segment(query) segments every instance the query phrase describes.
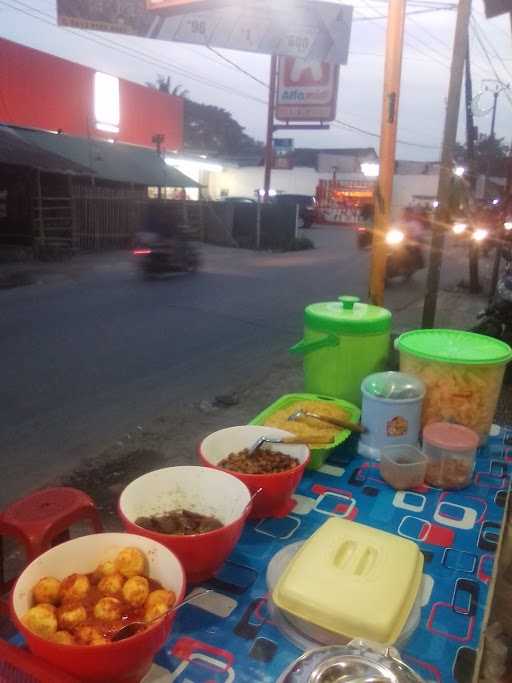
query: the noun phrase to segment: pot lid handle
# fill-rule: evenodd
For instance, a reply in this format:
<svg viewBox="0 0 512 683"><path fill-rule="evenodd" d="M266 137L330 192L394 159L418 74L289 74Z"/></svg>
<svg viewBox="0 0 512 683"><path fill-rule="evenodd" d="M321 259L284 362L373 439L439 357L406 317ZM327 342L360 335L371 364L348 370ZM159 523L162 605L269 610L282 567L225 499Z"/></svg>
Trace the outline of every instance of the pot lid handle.
<svg viewBox="0 0 512 683"><path fill-rule="evenodd" d="M349 311L354 309L355 304L360 303L360 297L344 295L338 298L342 305L343 310Z"/></svg>

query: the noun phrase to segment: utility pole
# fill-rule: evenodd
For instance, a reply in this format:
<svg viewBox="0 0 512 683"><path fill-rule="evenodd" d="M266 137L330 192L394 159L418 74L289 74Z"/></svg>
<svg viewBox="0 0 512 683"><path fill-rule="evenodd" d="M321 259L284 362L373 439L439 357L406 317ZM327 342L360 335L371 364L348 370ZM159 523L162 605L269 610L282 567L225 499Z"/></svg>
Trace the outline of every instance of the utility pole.
<svg viewBox="0 0 512 683"><path fill-rule="evenodd" d="M269 97L268 108L267 131L265 153L264 186L264 196L263 201L269 202L269 193L271 185L271 176L273 161L273 145L274 123L275 106L277 79L277 68L278 60L276 56L272 54L270 69Z"/></svg>
<svg viewBox="0 0 512 683"><path fill-rule="evenodd" d="M499 96L501 92L497 87L493 94L494 100L493 104L492 117L490 136L491 139L494 139L495 135L495 127L497 110L498 100Z"/></svg>
<svg viewBox="0 0 512 683"><path fill-rule="evenodd" d="M395 168L397 129L405 22L406 0L390 0L387 29L383 100L379 159L380 167L374 202L375 206L374 216L373 246L370 279L370 298L373 304L382 305L384 301L386 258L385 232L389 226L391 215L391 206Z"/></svg>
<svg viewBox="0 0 512 683"><path fill-rule="evenodd" d="M165 135L159 133L152 136L152 141L156 146L156 152L159 158L162 159L162 145L165 140ZM160 184L158 187L158 199L160 200L162 197L162 187Z"/></svg>
<svg viewBox="0 0 512 683"><path fill-rule="evenodd" d="M466 111L466 136L467 158L468 165L467 174L469 187L470 197L473 197L476 184L475 153L475 134L473 110L473 95L471 69L470 51L469 36L468 38L466 52L466 75L465 79ZM469 289L471 293L478 293L480 290L479 275L479 249L477 244L472 240L469 245Z"/></svg>
<svg viewBox="0 0 512 683"><path fill-rule="evenodd" d="M446 227L450 219L450 199L453 176L453 154L456 141L463 75L468 42L468 31L471 12L471 0L459 0L452 59L442 154L438 193L438 206L434 220L428 273L422 323L423 328L429 328L434 326L435 322L437 303Z"/></svg>

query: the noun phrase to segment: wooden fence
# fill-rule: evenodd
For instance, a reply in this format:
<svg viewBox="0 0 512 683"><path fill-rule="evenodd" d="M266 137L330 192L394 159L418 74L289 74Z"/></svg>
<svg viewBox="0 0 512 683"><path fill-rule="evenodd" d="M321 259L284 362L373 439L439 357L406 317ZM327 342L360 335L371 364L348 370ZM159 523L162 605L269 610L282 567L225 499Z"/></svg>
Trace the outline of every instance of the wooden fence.
<svg viewBox="0 0 512 683"><path fill-rule="evenodd" d="M146 201L135 198L103 197L80 197L74 198L73 202L75 209L75 222L74 243L76 248L84 250L98 250L130 247L133 243L136 232L143 229Z"/></svg>

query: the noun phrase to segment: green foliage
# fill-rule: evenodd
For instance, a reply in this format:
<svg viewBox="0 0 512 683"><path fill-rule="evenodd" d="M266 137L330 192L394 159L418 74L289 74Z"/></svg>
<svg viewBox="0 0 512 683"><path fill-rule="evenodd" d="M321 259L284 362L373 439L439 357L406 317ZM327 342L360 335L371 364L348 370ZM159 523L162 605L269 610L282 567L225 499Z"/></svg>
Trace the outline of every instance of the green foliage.
<svg viewBox="0 0 512 683"><path fill-rule="evenodd" d="M155 84L146 81L146 85L151 88L157 90L166 94L177 96L186 97L188 96L188 90L184 89L181 85L177 85L171 88L171 78L158 75Z"/></svg>
<svg viewBox="0 0 512 683"><path fill-rule="evenodd" d="M216 106L199 103L189 99L187 90L180 85L171 87L171 78L158 75L155 83L146 82L147 86L168 94L183 97L184 101L184 136L185 148L195 152L216 156L227 156L248 155L262 153L263 143L257 141L245 133L243 128L226 110Z"/></svg>
<svg viewBox="0 0 512 683"><path fill-rule="evenodd" d="M244 128L234 119L229 112L219 107L199 103L185 98L185 147L195 151L213 155L241 155L262 152L263 144L256 141L244 132Z"/></svg>
<svg viewBox="0 0 512 683"><path fill-rule="evenodd" d="M507 173L507 159L511 149L506 144L503 138L493 138L481 135L475 143L474 168L474 172L478 174L486 174L490 176L506 177ZM468 163L467 149L466 145L457 144L455 154L458 161Z"/></svg>

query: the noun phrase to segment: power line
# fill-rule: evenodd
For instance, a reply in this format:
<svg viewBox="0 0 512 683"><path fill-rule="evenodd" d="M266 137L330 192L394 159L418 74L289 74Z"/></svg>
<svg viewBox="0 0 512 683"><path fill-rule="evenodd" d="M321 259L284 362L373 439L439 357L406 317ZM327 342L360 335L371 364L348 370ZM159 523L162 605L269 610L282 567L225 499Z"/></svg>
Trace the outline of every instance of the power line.
<svg viewBox="0 0 512 683"><path fill-rule="evenodd" d="M497 25L497 21L493 21L493 30L496 30L503 34L507 39L509 42L511 38L511 36L510 32ZM488 23L489 20L483 12L479 10L474 10L473 14L477 14Z"/></svg>
<svg viewBox="0 0 512 683"><path fill-rule="evenodd" d="M175 73L182 77L184 76L203 85L216 88L220 90L246 99L250 99L259 103L266 104L265 100L263 100L254 96L217 82L193 74L188 70L184 69L178 69L175 64L171 64L135 48L130 48L126 47L121 44L107 38L90 35L64 27L65 31L81 38L108 48L158 68L167 68L171 73ZM52 17L41 10L34 10L44 16L39 16L30 11L11 4L5 0L0 0L2 5L53 27L56 27ZM26 7L28 6L18 0L13 0ZM51 21L42 17L50 17Z"/></svg>
<svg viewBox="0 0 512 683"><path fill-rule="evenodd" d="M379 139L381 137L379 133L369 131L337 119L333 122L344 128L369 136ZM397 140L397 143L402 145L416 147L425 149L438 150L440 149L440 145L437 146L429 145L402 140Z"/></svg>
<svg viewBox="0 0 512 683"><path fill-rule="evenodd" d="M496 69L480 34L480 31L475 22L473 18L471 23L474 34L482 51L490 66L494 74L496 79L499 83L503 82ZM512 105L512 98L510 94L506 88L502 91L504 92L508 102Z"/></svg>
<svg viewBox="0 0 512 683"><path fill-rule="evenodd" d="M128 48L112 40L82 33L65 27L66 31L79 37L96 43L132 57L140 55L146 63L159 66L163 65L171 70L176 68L160 59L154 58L141 51L134 48ZM13 1L36 12L43 16L39 16L30 11L17 7L4 0L0 0L1 4L23 14L52 26L55 26L52 16L34 8L18 0ZM253 100L263 105L267 105L266 101L232 89L190 74L190 72L183 72L186 76L201 83L216 87L244 98ZM268 85L211 47L212 52L251 79L268 88ZM379 134L361 128L340 120L334 122L346 129L376 138L380 138ZM398 144L428 149L439 149L438 147L420 144L409 141L398 140Z"/></svg>
<svg viewBox="0 0 512 683"><path fill-rule="evenodd" d="M451 56L452 47L445 41L441 39L428 29L420 24L419 22L412 18L409 18L409 21L415 25L427 35L431 39L435 41L439 44L448 51ZM478 70L480 74L486 74L484 67L477 64L473 63L473 68Z"/></svg>
<svg viewBox="0 0 512 683"><path fill-rule="evenodd" d="M496 49L486 34L482 27L478 26L478 30L482 39L486 42L490 49L494 54L495 58L499 61L501 65L508 77L512 78L512 72L511 72L501 56ZM476 27L476 21L474 18L473 20Z"/></svg>
<svg viewBox="0 0 512 683"><path fill-rule="evenodd" d="M268 89L270 85L261 80L243 68L235 62L231 60L227 57L219 52L211 46L208 46L208 49L218 57L226 62L236 69L256 82L261 85Z"/></svg>
<svg viewBox="0 0 512 683"><path fill-rule="evenodd" d="M448 63L429 54L430 51L435 55L441 54L438 51L434 50L427 44L425 44L429 52L426 52L412 44L408 39L404 40L405 45L414 50L420 54L427 57L430 61L434 61L449 70L450 68ZM368 0L363 0L363 3L373 12L377 12L377 15L381 18L387 18L386 15L381 13L376 10L369 4ZM385 32L387 30L382 26L378 25L381 30ZM417 41L420 42L416 35L412 37ZM440 56L443 58L443 55Z"/></svg>

